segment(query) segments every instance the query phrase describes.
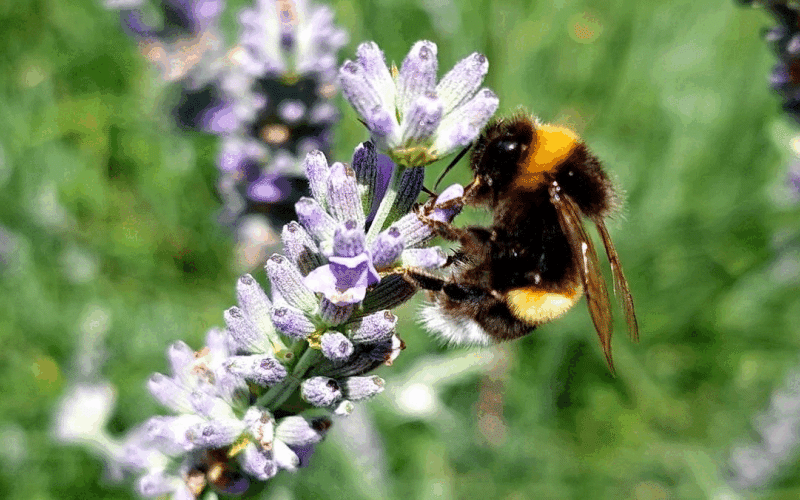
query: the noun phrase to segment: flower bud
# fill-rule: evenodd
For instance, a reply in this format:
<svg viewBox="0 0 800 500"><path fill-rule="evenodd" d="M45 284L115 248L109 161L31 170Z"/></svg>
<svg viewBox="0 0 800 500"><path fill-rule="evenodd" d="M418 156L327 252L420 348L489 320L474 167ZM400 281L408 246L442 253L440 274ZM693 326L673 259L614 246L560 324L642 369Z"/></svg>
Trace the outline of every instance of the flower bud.
<svg viewBox="0 0 800 500"><path fill-rule="evenodd" d="M351 220L355 221L359 228L364 228L365 215L359 195L354 171L341 163L337 162L332 165L327 187L328 191L328 203L331 214L340 222Z"/></svg>
<svg viewBox="0 0 800 500"><path fill-rule="evenodd" d="M344 379L343 388L344 396L349 400L358 401L372 397L384 391L385 381L377 376L355 376Z"/></svg>
<svg viewBox="0 0 800 500"><path fill-rule="evenodd" d="M189 392L183 385L176 383L175 380L160 373L154 373L148 380L147 387L152 396L162 405L176 412L191 412L191 406L189 403Z"/></svg>
<svg viewBox="0 0 800 500"><path fill-rule="evenodd" d="M323 265L323 261L320 255L319 249L314 241L301 225L293 221L283 227L281 235L282 241L286 255L297 265L301 272L301 274L305 276L315 268Z"/></svg>
<svg viewBox="0 0 800 500"><path fill-rule="evenodd" d="M189 428L186 435L188 440L197 448L218 448L229 445L237 439L244 429L242 421L231 419L214 420L195 425Z"/></svg>
<svg viewBox="0 0 800 500"><path fill-rule="evenodd" d="M170 345L167 351L167 356L171 369L173 375L180 377L195 360L195 355L193 350L183 341L176 341Z"/></svg>
<svg viewBox="0 0 800 500"><path fill-rule="evenodd" d="M292 447L303 446L320 442L332 422L328 419L309 420L302 416L287 416L280 420L275 430L275 438Z"/></svg>
<svg viewBox="0 0 800 500"><path fill-rule="evenodd" d="M336 221L331 215L326 212L317 200L311 198L303 197L295 204L295 208L298 220L307 231L318 241L328 241L332 236L336 226Z"/></svg>
<svg viewBox="0 0 800 500"><path fill-rule="evenodd" d="M397 317L388 310L384 310L362 317L357 321L350 324L349 334L352 341L358 343L372 343L385 341L391 338L397 323Z"/></svg>
<svg viewBox="0 0 800 500"><path fill-rule="evenodd" d="M235 342L238 350L250 353L264 353L269 349L267 338L259 332L255 325L245 317L244 313L237 307L232 307L224 312L224 318L227 328L228 333Z"/></svg>
<svg viewBox="0 0 800 500"><path fill-rule="evenodd" d="M334 362L345 362L353 353L354 347L351 341L340 332L332 331L323 334L320 341L321 345L321 350L324 356Z"/></svg>
<svg viewBox="0 0 800 500"><path fill-rule="evenodd" d="M431 248L413 249L409 249L403 252L402 257L403 265L407 267L429 269L437 269L443 267L447 261L447 257L441 248L437 247L429 247Z"/></svg>
<svg viewBox="0 0 800 500"><path fill-rule="evenodd" d="M276 307L272 309L271 316L273 323L278 331L290 338L294 340L303 340L310 334L314 332L316 328L303 312L297 309L288 306L284 307Z"/></svg>
<svg viewBox="0 0 800 500"><path fill-rule="evenodd" d="M314 198L323 202L327 199L327 182L330 172L327 161L324 154L320 151L312 151L306 155L302 166L306 176L308 178L311 191Z"/></svg>
<svg viewBox="0 0 800 500"><path fill-rule="evenodd" d="M390 267L400 256L404 248L404 243L400 231L397 227L393 226L388 229L380 233L372 245L371 251L374 266L379 269Z"/></svg>
<svg viewBox="0 0 800 500"><path fill-rule="evenodd" d="M226 368L233 373L260 386L265 387L274 385L284 380L287 375L287 370L278 360L273 357L264 355L253 355L249 356L233 356L228 359Z"/></svg>
<svg viewBox="0 0 800 500"><path fill-rule="evenodd" d="M237 300L241 309L249 320L256 326L259 331L266 333L274 330L271 322L269 318L269 311L272 305L265 292L251 275L245 274L238 279L236 288Z"/></svg>
<svg viewBox="0 0 800 500"><path fill-rule="evenodd" d="M319 407L330 407L342 398L342 392L338 383L333 379L320 376L316 376L303 381L301 385L301 395L304 400L313 405Z"/></svg>
<svg viewBox="0 0 800 500"><path fill-rule="evenodd" d="M259 480L264 481L270 479L276 475L278 471L278 467L276 462L270 458L269 454L261 450L255 444L249 443L238 456L239 462L241 464L243 471Z"/></svg>
<svg viewBox="0 0 800 500"><path fill-rule="evenodd" d="M297 267L282 255L274 254L267 262L266 269L274 291L278 293L288 304L307 313L311 313L317 309L317 300L313 292L307 288L304 283L304 279Z"/></svg>

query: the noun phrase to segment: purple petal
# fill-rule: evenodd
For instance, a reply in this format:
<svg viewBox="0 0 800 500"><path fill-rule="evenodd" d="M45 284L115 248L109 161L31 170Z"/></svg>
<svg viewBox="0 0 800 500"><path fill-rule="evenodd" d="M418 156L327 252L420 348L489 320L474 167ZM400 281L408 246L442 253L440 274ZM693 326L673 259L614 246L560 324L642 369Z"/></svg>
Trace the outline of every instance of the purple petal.
<svg viewBox="0 0 800 500"><path fill-rule="evenodd" d="M444 156L457 148L465 146L475 140L480 132L495 112L499 104L499 99L490 89L482 89L471 99L448 114L443 120L439 129L433 148L439 156Z"/></svg>
<svg viewBox="0 0 800 500"><path fill-rule="evenodd" d="M379 234L372 246L371 251L373 262L376 268L383 268L388 267L398 259L404 248L404 243L400 232L398 228L393 226Z"/></svg>
<svg viewBox="0 0 800 500"><path fill-rule="evenodd" d="M437 47L435 43L428 41L418 41L412 47L401 66L397 82L397 101L399 110L403 115L407 114L410 107L420 96L435 91L438 67L437 54Z"/></svg>
<svg viewBox="0 0 800 500"><path fill-rule="evenodd" d="M433 93L427 93L418 97L412 102L406 114L403 118L403 122L401 126L402 132L402 143L407 144L424 142L433 136L442 119L444 111L443 102Z"/></svg>
<svg viewBox="0 0 800 500"><path fill-rule="evenodd" d="M436 87L437 94L444 102L445 115L460 105L472 96L480 86L488 70L488 60L484 55L476 52L457 63L442 79Z"/></svg>
<svg viewBox="0 0 800 500"><path fill-rule="evenodd" d="M334 233L333 242L333 254L340 257L354 257L364 252L365 243L365 237L363 229L359 228L355 221L349 220L343 224L339 225Z"/></svg>

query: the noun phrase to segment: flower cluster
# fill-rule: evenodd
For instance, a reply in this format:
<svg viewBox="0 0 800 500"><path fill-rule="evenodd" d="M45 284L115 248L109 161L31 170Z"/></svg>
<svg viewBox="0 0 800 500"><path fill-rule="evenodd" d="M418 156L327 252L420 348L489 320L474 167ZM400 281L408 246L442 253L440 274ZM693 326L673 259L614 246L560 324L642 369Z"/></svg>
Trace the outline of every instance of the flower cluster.
<svg viewBox="0 0 800 500"><path fill-rule="evenodd" d="M462 60L437 83L437 45L429 41L420 41L414 44L399 69L387 67L383 53L374 42L363 43L357 48L357 61L346 61L339 73L343 94L362 118L377 146L402 166L423 166L447 155L471 143L497 109L500 100L490 89L479 88L488 70L488 61L483 54L474 53Z"/></svg>
<svg viewBox="0 0 800 500"><path fill-rule="evenodd" d="M303 0L258 0L252 7L243 9L239 14L240 37L235 46L224 46L216 21L224 9L224 0L160 0L152 5L143 5L144 0L106 0L107 7L120 9L124 28L137 39L144 55L158 66L165 81L179 81L179 101L173 110L179 127L218 135L222 139L217 163L220 174L218 188L224 204L220 219L223 224L236 228L242 246L247 268L263 262L264 248L278 241L275 231L293 218L292 206L309 188L301 170L302 157L313 149L328 153L331 128L339 120L339 112L331 101L337 93L338 50L348 41L347 33L334 24L332 9ZM145 21L154 9L160 22Z"/></svg>
<svg viewBox="0 0 800 500"><path fill-rule="evenodd" d="M280 227L291 219L291 206L307 189L300 165L305 154L313 150L328 152L331 128L339 120L339 112L331 102L337 91L335 80L338 50L347 42L347 34L333 23L333 13L329 8L304 1L258 0L252 8L245 9L240 13L239 20L242 30L237 48L231 52L229 68L222 84L226 107L225 120L211 129L224 135L218 163L221 172L220 189L227 201L223 221L230 223L237 220L241 213L265 213L274 219L274 226Z"/></svg>
<svg viewBox="0 0 800 500"><path fill-rule="evenodd" d="M168 81L183 81L186 86L186 92L192 90L201 96L213 88L207 85L219 72L223 46L218 25L218 19L225 6L224 0L161 0L151 3L140 0L105 0L106 8L119 9L123 28L132 36L138 40L140 48L144 56L158 67L163 78Z"/></svg>
<svg viewBox="0 0 800 500"><path fill-rule="evenodd" d="M770 408L754 420L755 429L760 438L760 442L750 445L744 445L734 448L731 453L730 462L731 475L730 482L739 489L757 489L768 485L780 471L797 457L800 446L800 373L794 372L787 377L783 387L772 395Z"/></svg>
<svg viewBox="0 0 800 500"><path fill-rule="evenodd" d="M340 162L329 164L321 151L310 152L302 163L313 194L296 202L297 220L286 225L281 235L285 254L274 254L265 264L271 290L271 299L250 274L240 277L236 288L238 305L224 312L225 330L211 329L201 350L195 351L181 341L167 348L171 375L155 374L148 381L149 392L173 415L153 417L120 440L75 424L76 404L65 404L59 418L71 425L60 424L62 440L91 442L113 465L119 476L136 475L138 492L146 497L196 498L207 490L241 494L255 482L268 480L280 471L303 467L332 424L331 414L348 415L356 402L383 392L384 380L367 373L383 364L391 364L404 345L394 330L398 319L389 310L409 299L416 290L401 276L405 267L436 269L447 262L442 249L425 247L434 234L426 218L449 222L460 210L447 202L464 194L460 185L452 186L424 207L410 212L422 186L411 170L403 178L401 193L395 200L393 209L408 212L369 241L365 234L391 173L395 166L368 142L357 146L350 167ZM94 401L107 417L110 397L96 389L75 393L73 400Z"/></svg>
<svg viewBox="0 0 800 500"><path fill-rule="evenodd" d="M779 24L767 31L765 38L773 47L779 59L773 70L770 80L770 84L781 96L783 100L782 107L789 116L800 122L800 10L796 3L783 0L747 0L742 3L759 5L771 14Z"/></svg>

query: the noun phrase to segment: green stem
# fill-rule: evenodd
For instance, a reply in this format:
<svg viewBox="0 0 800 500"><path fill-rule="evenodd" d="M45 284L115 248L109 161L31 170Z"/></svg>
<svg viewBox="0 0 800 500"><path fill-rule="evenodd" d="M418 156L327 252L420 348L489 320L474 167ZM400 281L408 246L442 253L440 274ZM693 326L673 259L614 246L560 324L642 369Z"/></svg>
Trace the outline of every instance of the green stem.
<svg viewBox="0 0 800 500"><path fill-rule="evenodd" d="M303 378L309 370L321 357L321 352L306 345L297 362L290 373L283 382L273 387L258 399L257 405L273 411L280 407L297 389L300 385Z"/></svg>
<svg viewBox="0 0 800 500"><path fill-rule="evenodd" d="M390 214L392 208L395 203L406 167L402 166L398 164L394 170L388 184L386 193L381 202L367 234L366 239L367 244L372 243L383 228L387 218Z"/></svg>

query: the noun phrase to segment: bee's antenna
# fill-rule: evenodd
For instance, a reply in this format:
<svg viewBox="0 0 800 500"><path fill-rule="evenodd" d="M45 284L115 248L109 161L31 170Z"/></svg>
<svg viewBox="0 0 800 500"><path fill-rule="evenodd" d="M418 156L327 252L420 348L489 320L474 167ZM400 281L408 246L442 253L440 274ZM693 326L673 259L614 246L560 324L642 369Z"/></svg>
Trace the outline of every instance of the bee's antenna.
<svg viewBox="0 0 800 500"><path fill-rule="evenodd" d="M434 186L434 190L436 190L439 184L443 179L448 172L459 162L468 151L471 148L472 144L468 144L464 149L462 149L459 153L440 175L436 182Z"/></svg>

